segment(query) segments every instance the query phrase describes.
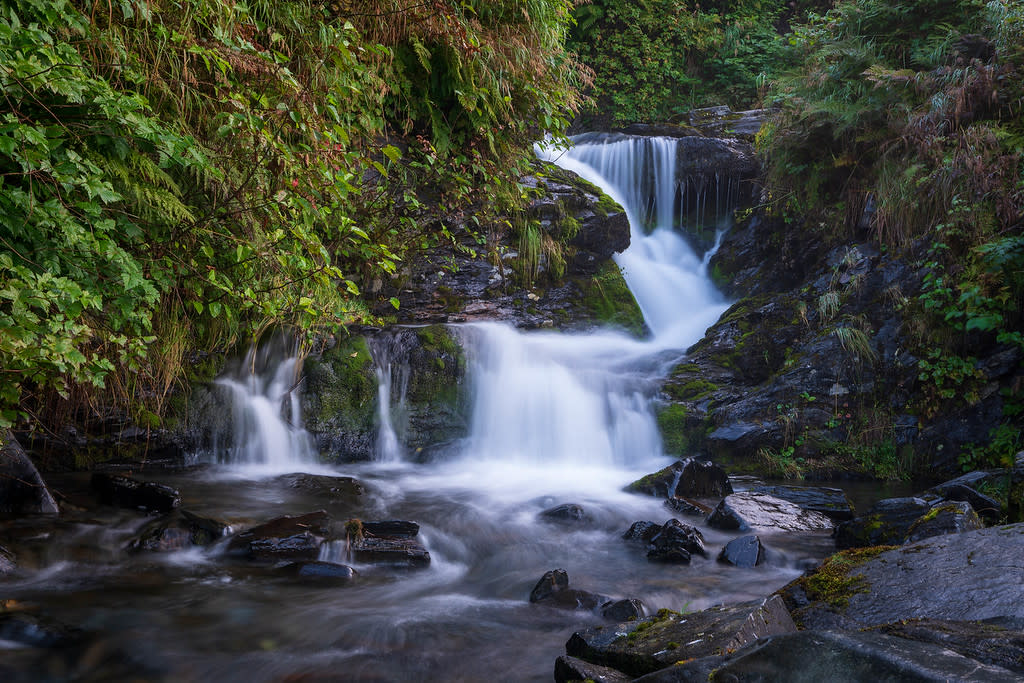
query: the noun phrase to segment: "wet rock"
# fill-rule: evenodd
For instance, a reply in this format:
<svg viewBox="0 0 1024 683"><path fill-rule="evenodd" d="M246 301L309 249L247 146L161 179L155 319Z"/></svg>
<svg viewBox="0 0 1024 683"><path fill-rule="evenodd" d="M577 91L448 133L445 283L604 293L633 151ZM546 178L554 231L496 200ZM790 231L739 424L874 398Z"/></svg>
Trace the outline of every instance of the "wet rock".
<svg viewBox="0 0 1024 683"><path fill-rule="evenodd" d="M16 557L11 551L0 545L0 576L8 575L16 571L17 567Z"/></svg>
<svg viewBox="0 0 1024 683"><path fill-rule="evenodd" d="M662 527L657 534L652 537L648 546L647 558L651 561L670 563L689 563L692 554L707 555L703 535L694 527L683 524L675 519L670 519Z"/></svg>
<svg viewBox="0 0 1024 683"><path fill-rule="evenodd" d="M415 538L418 534L420 528L418 524L410 521L394 520L387 520L385 521L364 521L361 523L363 531L366 535L382 537L411 538Z"/></svg>
<svg viewBox="0 0 1024 683"><path fill-rule="evenodd" d="M828 517L818 512L803 509L793 503L762 493L742 492L726 496L707 519L709 525L718 529L746 531L757 529L762 530L805 531L831 529L832 524Z"/></svg>
<svg viewBox="0 0 1024 683"><path fill-rule="evenodd" d="M572 503L568 503L555 506L539 513L541 517L549 520L563 522L581 522L586 520L586 515L582 506Z"/></svg>
<svg viewBox="0 0 1024 683"><path fill-rule="evenodd" d="M666 498L672 498L676 496L723 496L732 493L732 487L724 470L713 463L690 459L680 460L657 472L646 476L628 485L625 490Z"/></svg>
<svg viewBox="0 0 1024 683"><path fill-rule="evenodd" d="M638 521L633 523L629 529L623 534L622 538L626 540L636 540L649 542L660 532L663 525L648 521Z"/></svg>
<svg viewBox="0 0 1024 683"><path fill-rule="evenodd" d="M766 493L773 496L796 504L806 510L811 510L824 514L835 522L847 521L854 517L854 506L843 490L835 488L796 486L785 485L757 486L751 490L758 493Z"/></svg>
<svg viewBox="0 0 1024 683"><path fill-rule="evenodd" d="M1024 632L1001 627L992 623L925 619L901 621L876 627L872 630L901 638L938 645L980 662L1014 671L1019 675L1024 674Z"/></svg>
<svg viewBox="0 0 1024 683"><path fill-rule="evenodd" d="M988 472L976 471L962 476L934 487L929 491L941 496L946 501L963 501L969 503L977 514L990 523L998 522L1002 514L1002 505L993 498L979 492L974 486L994 479ZM1003 473L994 478L1006 478Z"/></svg>
<svg viewBox="0 0 1024 683"><path fill-rule="evenodd" d="M180 493L171 487L153 482L142 482L123 475L104 472L95 472L90 481L92 489L96 492L100 503L118 507L163 513L169 512L179 506L181 502Z"/></svg>
<svg viewBox="0 0 1024 683"><path fill-rule="evenodd" d="M0 432L0 513L20 515L25 514L58 514L60 509L35 466L17 440L8 432Z"/></svg>
<svg viewBox="0 0 1024 683"><path fill-rule="evenodd" d="M554 673L555 683L569 683L579 681L592 681L596 683L627 683L632 680L632 677L614 669L597 665L569 656L561 656L556 659Z"/></svg>
<svg viewBox="0 0 1024 683"><path fill-rule="evenodd" d="M366 536L362 539L351 543L350 548L352 559L357 562L412 568L421 568L429 566L431 559L429 553L423 545L412 538L406 537L384 537Z"/></svg>
<svg viewBox="0 0 1024 683"><path fill-rule="evenodd" d="M717 558L719 562L730 564L737 567L746 568L757 566L764 561L765 553L765 548L757 535L748 535L730 541L722 550Z"/></svg>
<svg viewBox="0 0 1024 683"><path fill-rule="evenodd" d="M560 607L571 609L593 610L611 601L608 597L586 591L570 588L567 572L562 569L557 569L546 572L537 583L531 592L529 599L531 603L545 602Z"/></svg>
<svg viewBox="0 0 1024 683"><path fill-rule="evenodd" d="M620 599L622 600L610 601L601 606L601 613L604 618L617 622L623 622L643 617L646 611L642 602L637 599Z"/></svg>
<svg viewBox="0 0 1024 683"><path fill-rule="evenodd" d="M305 491L333 500L340 498L346 501L354 501L365 494L365 488L362 483L353 477L343 476L315 475L303 473L295 473L281 476L277 480L292 488Z"/></svg>
<svg viewBox="0 0 1024 683"><path fill-rule="evenodd" d="M665 501L664 505L670 512L698 517L705 517L713 511L711 507L699 502L678 496L675 496Z"/></svg>
<svg viewBox="0 0 1024 683"><path fill-rule="evenodd" d="M811 603L798 609L802 612L822 611L843 618L846 628L872 626L908 619L924 618L949 620L1024 619L1024 523L936 537L882 552L872 549L844 551L845 560L837 564L830 558L822 567L832 564L832 570L818 585L828 588L822 593L807 592ZM780 591L789 602L795 589L812 583L812 576L795 581Z"/></svg>
<svg viewBox="0 0 1024 683"><path fill-rule="evenodd" d="M983 664L935 645L916 642L879 633L802 631L797 633L772 636L731 657L723 658L714 669L714 681L784 681L796 683L814 683L820 681L886 681L894 683L901 681L1006 681L1019 680L1014 673L1000 667ZM706 669L702 661L679 665L637 680L646 683L661 683L702 680L708 680Z"/></svg>
<svg viewBox="0 0 1024 683"><path fill-rule="evenodd" d="M224 522L199 516L184 510L178 510L145 525L140 531L125 547L130 551L168 552L183 549L193 546L206 546L230 533L230 525Z"/></svg>
<svg viewBox="0 0 1024 683"><path fill-rule="evenodd" d="M228 546L229 553L262 560L316 560L319 554L321 544L330 532L330 521L326 512L322 510L299 516L282 516L238 534L232 539Z"/></svg>
<svg viewBox="0 0 1024 683"><path fill-rule="evenodd" d="M694 613L681 614L663 610L656 616L608 627L597 627L575 632L566 644L566 654L589 662L614 668L636 677L665 668L679 661L703 657L740 648L765 636L796 631L796 627L779 597L773 596L765 600L725 607L717 607Z"/></svg>
<svg viewBox="0 0 1024 683"><path fill-rule="evenodd" d="M926 514L932 507L930 503L919 497L905 497L881 500L871 507L865 515L838 525L835 532L836 546L840 549L902 543L916 521Z"/></svg>
<svg viewBox="0 0 1024 683"><path fill-rule="evenodd" d="M932 508L924 515L913 523L907 533L906 542L915 542L926 538L948 534L960 533L983 528L984 524L968 502L959 501L952 503L943 503Z"/></svg>
<svg viewBox="0 0 1024 683"><path fill-rule="evenodd" d="M343 564L323 561L309 561L307 562L295 562L284 565L280 570L283 574L300 578L333 583L348 583L358 576L358 572L352 568Z"/></svg>

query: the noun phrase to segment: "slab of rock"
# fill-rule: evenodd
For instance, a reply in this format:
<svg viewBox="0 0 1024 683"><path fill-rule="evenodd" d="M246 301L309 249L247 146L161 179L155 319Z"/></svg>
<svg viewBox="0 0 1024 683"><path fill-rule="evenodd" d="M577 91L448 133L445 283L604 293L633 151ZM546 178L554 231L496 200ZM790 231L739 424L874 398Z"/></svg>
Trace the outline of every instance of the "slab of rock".
<svg viewBox="0 0 1024 683"><path fill-rule="evenodd" d="M224 522L199 516L184 510L177 510L145 525L125 547L130 551L168 552L183 549L193 546L206 546L230 533L230 525Z"/></svg>
<svg viewBox="0 0 1024 683"><path fill-rule="evenodd" d="M780 485L754 487L751 491L768 494L796 504L804 509L819 512L827 516L835 522L845 521L854 518L854 506L843 490L835 488Z"/></svg>
<svg viewBox="0 0 1024 683"><path fill-rule="evenodd" d="M731 531L770 530L793 531L807 531L831 529L833 525L829 518L818 512L803 509L791 502L764 493L743 492L726 496L707 519L707 523L712 527Z"/></svg>
<svg viewBox="0 0 1024 683"><path fill-rule="evenodd" d="M566 654L589 662L614 668L635 677L662 669L682 660L702 657L738 649L768 635L795 632L796 626L778 595L765 600L725 607L717 607L691 614L682 614L663 610L656 616L608 627L595 627L574 633L566 644Z"/></svg>
<svg viewBox="0 0 1024 683"><path fill-rule="evenodd" d="M689 563L692 554L707 555L704 539L699 530L692 526L683 524L674 518L667 521L661 528L650 540L647 549L647 558L651 561L669 563Z"/></svg>
<svg viewBox="0 0 1024 683"><path fill-rule="evenodd" d="M557 569L546 572L537 583L531 592L529 599L531 603L545 602L562 608L593 610L612 602L608 597L582 590L570 588L567 572L563 569Z"/></svg>
<svg viewBox="0 0 1024 683"><path fill-rule="evenodd" d="M1024 675L1024 632L1000 627L992 623L921 619L901 621L877 627L871 630L911 640L936 644L982 663L1001 667L1015 672L1019 675Z"/></svg>
<svg viewBox="0 0 1024 683"><path fill-rule="evenodd" d="M773 636L734 656L726 658L714 668L713 681L785 681L789 683L819 683L823 681L870 681L874 683L901 683L905 681L978 681L1007 682L1021 679L1014 673L1004 668L981 663L934 644L913 641L880 633L803 631L796 633ZM661 683L708 680L706 663L699 661L680 665L635 680L645 683Z"/></svg>
<svg viewBox="0 0 1024 683"><path fill-rule="evenodd" d="M228 553L246 556L252 559L275 560L314 560L318 558L321 545L330 532L330 520L326 512L322 510L299 516L282 516L238 534L232 539L228 546Z"/></svg>
<svg viewBox="0 0 1024 683"><path fill-rule="evenodd" d="M902 543L915 522L928 512L933 504L919 497L905 497L881 500L871 507L866 514L838 525L835 532L836 546L840 549Z"/></svg>
<svg viewBox="0 0 1024 683"><path fill-rule="evenodd" d="M281 573L289 576L325 582L340 583L348 583L359 575L353 568L343 564L323 561L304 561L289 563L280 568Z"/></svg>
<svg viewBox="0 0 1024 683"><path fill-rule="evenodd" d="M762 564L765 557L765 548L757 535L749 535L731 540L722 550L717 558L718 562L729 564L742 568L750 568Z"/></svg>
<svg viewBox="0 0 1024 683"><path fill-rule="evenodd" d="M113 506L150 512L167 513L181 505L181 494L172 487L152 482L144 482L122 475L105 472L97 472L92 475L90 482L92 488L97 494L100 503Z"/></svg>
<svg viewBox="0 0 1024 683"><path fill-rule="evenodd" d="M658 497L671 498L678 496L691 497L713 496L718 497L727 495L733 491L726 472L720 467L710 462L688 459L680 460L657 472L646 476L625 487L627 491L642 493Z"/></svg>
<svg viewBox="0 0 1024 683"><path fill-rule="evenodd" d="M594 683L627 683L632 680L632 677L614 669L597 665L569 656L561 656L556 659L554 673L555 683L567 683L579 681L594 681Z"/></svg>
<svg viewBox="0 0 1024 683"><path fill-rule="evenodd" d="M17 440L8 432L1 432L0 437L0 513L11 514L58 514L60 509L35 466Z"/></svg>
<svg viewBox="0 0 1024 683"><path fill-rule="evenodd" d="M697 501L678 496L673 496L665 501L664 506L673 513L699 517L705 517L713 511L713 508Z"/></svg>
<svg viewBox="0 0 1024 683"><path fill-rule="evenodd" d="M367 535L382 537L411 538L417 538L420 526L415 522L400 520L386 520L384 521L362 521L362 526L363 532Z"/></svg>
<svg viewBox="0 0 1024 683"><path fill-rule="evenodd" d="M353 477L343 476L317 475L302 473L294 473L278 477L278 480L292 488L319 494L331 499L341 498L346 501L362 496L365 492L363 484Z"/></svg>
<svg viewBox="0 0 1024 683"><path fill-rule="evenodd" d="M908 531L905 541L909 543L919 541L928 538L948 534L961 533L984 528L984 524L969 503L963 501L942 503L933 507L913 524Z"/></svg>
<svg viewBox="0 0 1024 683"><path fill-rule="evenodd" d="M414 568L420 568L429 566L431 560L429 552L423 545L413 538L405 537L386 537L366 536L362 539L351 543L350 549L352 559L357 562Z"/></svg>

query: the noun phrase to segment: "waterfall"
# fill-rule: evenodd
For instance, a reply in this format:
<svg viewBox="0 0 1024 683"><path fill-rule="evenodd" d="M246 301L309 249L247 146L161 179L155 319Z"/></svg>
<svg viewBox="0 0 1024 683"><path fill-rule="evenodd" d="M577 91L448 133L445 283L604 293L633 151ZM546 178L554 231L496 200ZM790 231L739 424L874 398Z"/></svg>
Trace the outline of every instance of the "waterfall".
<svg viewBox="0 0 1024 683"><path fill-rule="evenodd" d="M238 368L214 381L229 393L233 420L233 429L227 448L215 448L216 460L223 464L257 466L273 471L287 472L316 463L316 452L312 437L303 429L299 396L301 363L296 353L285 353L282 342L272 342L263 347L252 346Z"/></svg>
<svg viewBox="0 0 1024 683"><path fill-rule="evenodd" d="M408 362L408 349L402 345L402 335L381 335L369 340L369 347L374 363L378 388L377 397L377 415L378 429L375 447L375 459L381 462L395 462L404 459L405 453L402 443L402 437L407 420L406 396L411 369Z"/></svg>

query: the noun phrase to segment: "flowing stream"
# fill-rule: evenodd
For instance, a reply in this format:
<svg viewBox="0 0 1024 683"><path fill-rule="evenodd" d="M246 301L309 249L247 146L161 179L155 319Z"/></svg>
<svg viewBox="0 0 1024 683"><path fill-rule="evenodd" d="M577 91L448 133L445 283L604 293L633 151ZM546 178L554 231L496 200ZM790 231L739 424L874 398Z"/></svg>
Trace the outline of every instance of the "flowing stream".
<svg viewBox="0 0 1024 683"><path fill-rule="evenodd" d="M676 228L681 216L695 213L713 218L727 201L727 188L706 188L698 207L682 207L672 140L617 138L544 153L603 187L627 208L634 231L631 247L617 259L653 333L642 341L611 331L580 335L519 331L498 322L467 325L460 332L472 368L472 420L468 437L428 464L408 461L393 421L406 378L386 349L376 349L382 408L378 461L334 468L315 465L293 396L297 377L289 363L222 383L239 397L239 434L220 462L199 470L158 479L182 490L184 510L229 521L236 530L285 514L300 514L325 506L324 501L275 475L299 471L355 476L369 489L358 501L336 500L325 505L332 518L417 520L433 561L427 570L402 570L356 565L361 577L350 586L323 587L284 579L270 570L225 558L222 546L125 559L120 549L139 526L138 515L110 511L101 525L85 520L67 523L75 542L57 547L39 544L38 573L9 585L11 598L45 604L56 617L101 633L159 678L178 681L372 680L377 681L550 681L554 661L574 630L602 622L600 615L527 602L529 591L547 569L565 568L572 587L612 596L640 598L648 609L692 610L766 596L831 549L827 534L767 536L769 563L752 571L716 564L714 556L733 535L702 527L711 555L681 566L648 563L643 550L620 539L622 532L638 519L663 522L672 516L656 499L622 492L624 485L671 462L663 453L652 406L663 374L727 307L706 276L706 260L694 252ZM587 519L575 525L542 521L539 512L564 502L582 505ZM56 485L70 495L87 484L70 474ZM281 420L281 400L292 406Z"/></svg>

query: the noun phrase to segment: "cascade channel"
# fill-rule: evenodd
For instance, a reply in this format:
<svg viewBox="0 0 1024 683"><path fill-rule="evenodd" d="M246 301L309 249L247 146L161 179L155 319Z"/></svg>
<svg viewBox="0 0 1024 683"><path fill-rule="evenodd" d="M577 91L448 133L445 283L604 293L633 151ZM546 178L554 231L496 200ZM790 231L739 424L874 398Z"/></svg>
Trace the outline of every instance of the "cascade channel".
<svg viewBox="0 0 1024 683"><path fill-rule="evenodd" d="M431 553L430 567L408 571L349 562L361 575L352 585L327 586L285 578L272 570L229 559L222 543L205 549L135 556L126 561L120 550L139 525L128 513L101 532L83 526L77 542L94 548L89 571L71 549L41 561L48 569L14 587L10 597L47 602L59 618L99 630L167 680L202 681L359 680L388 681L551 681L553 662L574 630L604 622L599 613L528 603L530 591L546 570L566 569L571 587L616 598L640 598L650 614L661 608L689 611L763 597L799 575L808 562L825 556L833 543L827 534L769 537L769 562L751 571L716 564L717 551L735 536L697 523L708 544L709 558L694 557L690 566L648 563L643 549L622 540L622 533L637 519L662 523L673 516L656 498L624 493L624 485L673 462L663 454L653 409L660 380L728 306L707 277L707 257L696 254L681 233L679 223L690 215L711 224L729 214L731 189L726 179L689 192L686 179L675 178L675 140L618 136L588 139L568 150L546 150L540 153L602 187L627 209L633 230L631 247L615 258L643 312L650 335L642 341L611 330L576 335L520 331L498 322L466 324L458 329L469 363L471 386L469 435L425 462L408 457L401 437L405 377L399 350L375 346L382 409L376 461L335 467L313 465L308 435L301 428L297 404L289 402L297 378L290 361L259 374L255 357L246 360L239 378L221 381L236 397L238 434L209 467L159 479L184 493L183 508L246 528L273 518L325 508L334 520L413 520L420 524L419 539ZM328 501L294 482L294 471L356 477L367 489L357 501L341 496ZM581 506L586 516L579 522L546 521L540 512L567 502ZM344 547L325 544L320 559L345 561ZM280 401L288 402L290 422L281 418Z"/></svg>

